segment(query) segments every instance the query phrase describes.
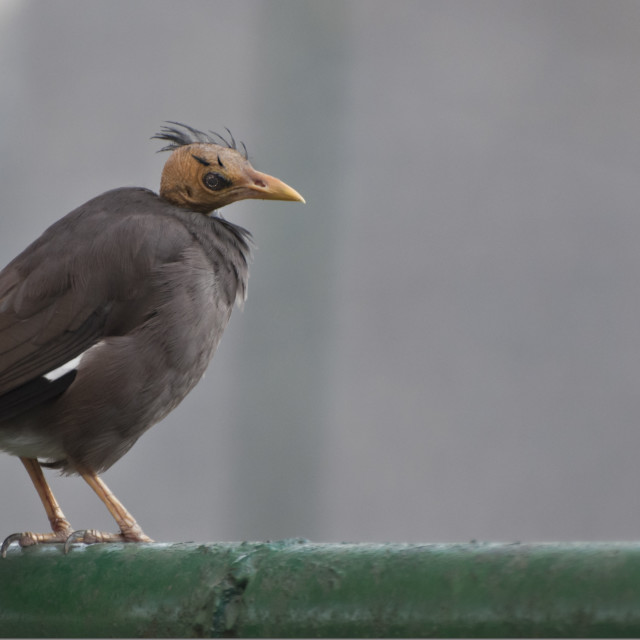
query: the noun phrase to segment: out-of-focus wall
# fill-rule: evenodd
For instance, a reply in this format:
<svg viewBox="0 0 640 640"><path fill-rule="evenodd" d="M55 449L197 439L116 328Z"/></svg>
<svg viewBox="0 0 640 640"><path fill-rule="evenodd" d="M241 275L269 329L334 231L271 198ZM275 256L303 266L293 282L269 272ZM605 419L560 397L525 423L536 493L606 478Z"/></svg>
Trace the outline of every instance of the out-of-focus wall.
<svg viewBox="0 0 640 640"><path fill-rule="evenodd" d="M317 540L632 539L640 527L635 454L640 448L640 250L640 83L640 5L634 2L481 0L312 2L308 0L233 1L63 0L48 2L3 0L0 7L0 263L5 264L52 222L86 200L112 187L135 184L156 189L165 156L149 138L166 119L219 130L226 126L247 143L254 166L284 179L306 196L307 206L253 201L232 206L223 215L253 230L257 246L245 311L235 313L208 374L178 410L144 437L104 478L152 537L161 540L259 539L303 536ZM44 530L47 521L19 461L0 454L1 530ZM51 476L55 493L75 526L113 528L108 516L83 482Z"/></svg>

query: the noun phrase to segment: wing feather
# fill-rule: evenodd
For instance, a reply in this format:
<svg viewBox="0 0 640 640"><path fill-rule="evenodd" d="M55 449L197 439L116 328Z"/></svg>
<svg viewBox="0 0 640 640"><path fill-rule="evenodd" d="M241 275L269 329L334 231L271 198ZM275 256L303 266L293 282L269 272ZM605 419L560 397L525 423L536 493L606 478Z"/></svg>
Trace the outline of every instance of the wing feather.
<svg viewBox="0 0 640 640"><path fill-rule="evenodd" d="M174 259L192 239L187 231L170 217L161 215L158 196L144 189L125 188L105 193L72 212L53 225L0 273L0 396L62 365L82 353L111 332L122 333L132 329L150 312L145 308L151 272L165 261ZM167 225L171 225L171 233L167 233Z"/></svg>

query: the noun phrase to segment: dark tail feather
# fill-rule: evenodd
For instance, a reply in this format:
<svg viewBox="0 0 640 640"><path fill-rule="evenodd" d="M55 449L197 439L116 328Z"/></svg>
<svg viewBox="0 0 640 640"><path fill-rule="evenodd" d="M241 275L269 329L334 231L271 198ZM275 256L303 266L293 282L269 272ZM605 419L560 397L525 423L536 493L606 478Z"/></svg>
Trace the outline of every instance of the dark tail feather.
<svg viewBox="0 0 640 640"><path fill-rule="evenodd" d="M6 393L0 397L0 423L22 413L62 394L73 383L78 371L74 369L52 381L43 376L22 385Z"/></svg>

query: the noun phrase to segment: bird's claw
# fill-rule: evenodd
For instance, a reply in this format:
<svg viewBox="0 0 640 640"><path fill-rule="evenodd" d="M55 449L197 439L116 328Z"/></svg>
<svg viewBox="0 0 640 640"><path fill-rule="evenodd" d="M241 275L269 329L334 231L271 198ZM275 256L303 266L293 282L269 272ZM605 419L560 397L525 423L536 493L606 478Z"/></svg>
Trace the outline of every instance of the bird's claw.
<svg viewBox="0 0 640 640"><path fill-rule="evenodd" d="M11 534L5 539L0 547L0 557L5 558L8 548L15 542L24 547L46 543L63 543L64 554L68 553L72 544L77 543L88 544L116 542L153 542L153 540L144 534L137 525L119 533L107 533L92 529L71 531L66 530L54 533L40 534L29 532L23 532Z"/></svg>
<svg viewBox="0 0 640 640"><path fill-rule="evenodd" d="M21 542L25 534L21 533L15 533L6 537L3 542L0 548L0 557L5 558L8 549L13 542Z"/></svg>
<svg viewBox="0 0 640 640"><path fill-rule="evenodd" d="M75 543L90 544L105 542L118 542L124 540L120 534L109 534L91 529L73 531L67 538L64 543L64 554L68 553L71 545Z"/></svg>
<svg viewBox="0 0 640 640"><path fill-rule="evenodd" d="M76 530L69 535L66 540L64 544L64 552L65 556L69 551L71 543L72 544L75 542L81 542L86 543L85 536L89 532L85 530Z"/></svg>
<svg viewBox="0 0 640 640"><path fill-rule="evenodd" d="M144 534L138 526L139 531L122 531L119 533L109 533L98 531L93 529L73 531L64 542L64 553L68 554L71 544L76 543L88 544L122 542L153 542L153 540Z"/></svg>
<svg viewBox="0 0 640 640"><path fill-rule="evenodd" d="M44 543L60 543L65 542L69 534L69 530L61 530L56 532L40 534L29 532L22 532L11 534L5 539L0 547L0 557L5 558L7 551L12 543L17 542L22 547L26 547Z"/></svg>

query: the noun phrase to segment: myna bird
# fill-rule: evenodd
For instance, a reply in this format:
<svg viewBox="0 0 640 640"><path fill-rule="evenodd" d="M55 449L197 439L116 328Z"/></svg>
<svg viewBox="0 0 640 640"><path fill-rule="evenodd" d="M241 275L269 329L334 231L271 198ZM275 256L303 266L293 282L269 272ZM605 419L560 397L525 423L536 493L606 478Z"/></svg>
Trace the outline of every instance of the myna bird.
<svg viewBox="0 0 640 640"><path fill-rule="evenodd" d="M143 188L119 188L95 197L56 222L0 272L0 450L21 458L43 503L52 533L17 533L6 538L0 550L3 557L13 541L25 546L41 543L100 542L151 541L98 475L124 455L144 432L174 409L201 378L220 340L235 304L242 304L246 295L250 241L250 232L215 215L218 208L243 199L267 199L305 202L301 195L281 181L252 168L243 144L240 151L229 131L230 139L170 121L155 137L168 143L160 150L172 152L164 166L159 194ZM117 534L90 530L73 531L43 476L42 465L82 476L105 504L120 529Z"/></svg>

